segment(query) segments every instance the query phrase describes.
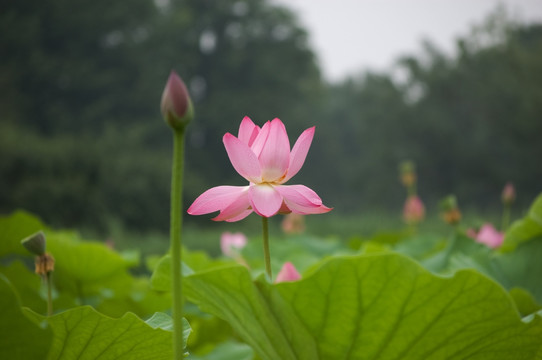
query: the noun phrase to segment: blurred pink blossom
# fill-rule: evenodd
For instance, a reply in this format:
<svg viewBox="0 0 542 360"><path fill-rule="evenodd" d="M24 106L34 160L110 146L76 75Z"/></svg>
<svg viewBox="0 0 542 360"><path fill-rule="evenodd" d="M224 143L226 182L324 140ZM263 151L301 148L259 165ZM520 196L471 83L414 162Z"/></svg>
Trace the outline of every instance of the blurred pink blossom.
<svg viewBox="0 0 542 360"><path fill-rule="evenodd" d="M302 278L301 277L301 276L295 267L291 262L286 262L281 269L276 278L275 283L296 281Z"/></svg>
<svg viewBox="0 0 542 360"><path fill-rule="evenodd" d="M466 231L468 236L476 235L474 237L475 241L486 245L491 248L497 248L501 246L503 242L504 238L504 234L496 230L493 225L489 223L485 223L480 229L477 234L474 230L470 229Z"/></svg>
<svg viewBox="0 0 542 360"><path fill-rule="evenodd" d="M424 219L425 213L425 208L423 203L419 197L414 195L408 197L405 203L403 210L403 217L405 221L409 224L415 224L420 222Z"/></svg>
<svg viewBox="0 0 542 360"><path fill-rule="evenodd" d="M514 201L516 197L516 193L515 188L513 184L509 182L505 186L502 192L501 199L502 197L502 202L509 205L514 202Z"/></svg>
<svg viewBox="0 0 542 360"><path fill-rule="evenodd" d="M187 212L192 215L198 215L221 211L213 220L234 222L244 218L254 211L259 215L265 217L270 217L278 213L318 214L327 212L332 209L324 206L319 196L311 189L303 185L282 185L293 177L301 168L304 162L314 135L315 127L309 128L302 133L291 150L287 133L284 124L277 118L268 122L261 128L254 124L249 117L245 117L242 121L239 129L238 138L229 133L224 134L223 141L230 160L236 171L250 183L246 186L220 186L211 188L198 197L190 207Z"/></svg>
<svg viewBox="0 0 542 360"><path fill-rule="evenodd" d="M471 228L470 228L466 230L466 235L471 238L474 239L476 239L477 233L475 229Z"/></svg>
<svg viewBox="0 0 542 360"><path fill-rule="evenodd" d="M299 214L293 213L289 213L291 214L286 215L281 223L282 230L287 234L297 234L305 232L305 225L304 216Z"/></svg>
<svg viewBox="0 0 542 360"><path fill-rule="evenodd" d="M221 236L220 244L222 253L226 256L234 258L238 257L241 249L245 247L247 243L247 239L245 235L239 232L237 233L224 232Z"/></svg>

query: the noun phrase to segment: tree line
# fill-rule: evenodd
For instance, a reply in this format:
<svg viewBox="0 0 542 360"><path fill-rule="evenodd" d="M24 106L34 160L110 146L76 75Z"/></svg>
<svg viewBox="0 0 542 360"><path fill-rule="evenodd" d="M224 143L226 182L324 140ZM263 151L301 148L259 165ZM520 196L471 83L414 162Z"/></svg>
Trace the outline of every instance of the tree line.
<svg viewBox="0 0 542 360"><path fill-rule="evenodd" d="M171 143L169 131L159 114L159 99L169 71L174 68L187 83L197 112L188 134L185 195L188 203L207 188L221 184L241 185L242 181L231 167L220 138L226 132L235 132L245 114L260 124L277 116L285 122L293 143L303 129L316 124L316 136L303 170L292 180L312 186L338 212L398 208L404 196L396 173L399 162L409 159L417 163L420 195L430 204L449 193L456 193L462 203L491 208L498 205L499 191L508 180L516 183L520 200L527 204L541 188L542 128L542 24L518 24L495 15L465 38L458 40L456 56L445 55L428 42L423 53L398 59L397 67L405 75L399 80L391 73L366 73L331 84L323 81L315 55L308 42L308 34L291 11L265 0L203 0L171 1L133 0L129 5L104 1L30 0L24 2L9 0L0 5L0 72L0 212L6 213L20 207L33 211L54 225L90 227L105 231L115 220L135 229L167 229L168 220L168 198Z"/></svg>

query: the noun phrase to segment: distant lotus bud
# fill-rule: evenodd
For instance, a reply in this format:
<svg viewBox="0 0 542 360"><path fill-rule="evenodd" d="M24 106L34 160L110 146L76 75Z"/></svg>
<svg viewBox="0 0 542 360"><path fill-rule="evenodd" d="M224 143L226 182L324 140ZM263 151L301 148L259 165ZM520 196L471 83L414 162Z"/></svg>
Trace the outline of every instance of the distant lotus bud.
<svg viewBox="0 0 542 360"><path fill-rule="evenodd" d="M281 224L282 230L287 234L298 234L304 232L305 228L305 223L303 215L294 213L289 213L291 214L286 215L283 220Z"/></svg>
<svg viewBox="0 0 542 360"><path fill-rule="evenodd" d="M193 107L187 88L182 80L175 71L171 71L168 81L162 95L161 104L161 112L167 124L175 129L183 129L191 120L193 116Z"/></svg>
<svg viewBox="0 0 542 360"><path fill-rule="evenodd" d="M44 233L41 231L33 234L26 238L21 241L21 244L31 253L39 256L44 254L46 250L46 241Z"/></svg>
<svg viewBox="0 0 542 360"><path fill-rule="evenodd" d="M418 196L413 195L408 197L405 203L403 211L403 217L406 223L411 224L416 224L420 222L424 219L425 213L425 208L423 203Z"/></svg>
<svg viewBox="0 0 542 360"><path fill-rule="evenodd" d="M302 278L301 277L301 276L295 267L291 262L286 262L278 274L275 283L296 281Z"/></svg>
<svg viewBox="0 0 542 360"><path fill-rule="evenodd" d="M445 212L445 211L449 211L458 208L457 198L453 195L449 195L441 200L439 204L440 209Z"/></svg>
<svg viewBox="0 0 542 360"><path fill-rule="evenodd" d="M241 233L236 233L224 232L221 236L221 240L220 242L222 253L226 256L233 258L237 258L239 254L241 249L245 247L247 243L247 239L245 235Z"/></svg>
<svg viewBox="0 0 542 360"><path fill-rule="evenodd" d="M458 208L457 201L456 197L453 195L449 195L440 202L440 206L442 213L443 218L448 224L455 225L461 220L462 215Z"/></svg>
<svg viewBox="0 0 542 360"><path fill-rule="evenodd" d="M468 228L465 233L467 236L473 239L476 239L477 234L476 230L472 228Z"/></svg>
<svg viewBox="0 0 542 360"><path fill-rule="evenodd" d="M502 202L506 205L510 205L515 201L516 195L515 189L513 184L509 182L505 186L503 190L501 198L502 198Z"/></svg>
<svg viewBox="0 0 542 360"><path fill-rule="evenodd" d="M416 181L416 177L415 166L414 162L410 161L405 161L400 164L400 169L399 167L400 173L401 181L404 186L408 188L414 185Z"/></svg>
<svg viewBox="0 0 542 360"><path fill-rule="evenodd" d="M497 248L501 246L503 242L504 238L504 234L496 230L492 224L486 223L480 229L478 233L475 238L476 241L484 244L491 248Z"/></svg>

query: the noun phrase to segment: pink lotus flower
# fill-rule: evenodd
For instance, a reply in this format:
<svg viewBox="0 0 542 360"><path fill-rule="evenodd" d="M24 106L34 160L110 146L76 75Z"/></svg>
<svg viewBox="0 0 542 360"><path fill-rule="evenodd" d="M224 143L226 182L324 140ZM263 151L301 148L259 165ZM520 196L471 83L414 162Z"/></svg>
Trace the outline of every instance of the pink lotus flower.
<svg viewBox="0 0 542 360"><path fill-rule="evenodd" d="M245 247L247 243L247 239L245 235L239 232L237 233L224 232L221 236L220 246L223 254L229 257L236 258L240 250Z"/></svg>
<svg viewBox="0 0 542 360"><path fill-rule="evenodd" d="M281 269L276 278L275 283L296 281L302 278L301 277L301 276L295 267L291 262L286 262Z"/></svg>
<svg viewBox="0 0 542 360"><path fill-rule="evenodd" d="M423 203L419 197L414 195L408 197L405 203L403 211L403 217L405 221L410 224L414 224L418 223L424 219L425 213L425 208Z"/></svg>
<svg viewBox="0 0 542 360"><path fill-rule="evenodd" d="M319 196L311 189L303 185L282 185L295 175L301 168L304 162L314 135L315 127L305 130L299 137L290 152L290 144L284 124L277 118L272 121L268 121L261 129L252 122L249 118L245 117L240 125L238 138L229 133L224 134L223 141L230 160L236 171L250 183L246 186L220 186L209 189L197 198L187 211L192 215L198 215L221 211L213 220L234 222L244 218L254 211L259 215L265 217L270 217L278 213L316 214L328 212L332 209L324 206Z"/></svg>
<svg viewBox="0 0 542 360"><path fill-rule="evenodd" d="M497 248L501 246L504 240L504 234L496 230L492 224L486 222L480 229L476 235L475 241L486 245L491 248Z"/></svg>

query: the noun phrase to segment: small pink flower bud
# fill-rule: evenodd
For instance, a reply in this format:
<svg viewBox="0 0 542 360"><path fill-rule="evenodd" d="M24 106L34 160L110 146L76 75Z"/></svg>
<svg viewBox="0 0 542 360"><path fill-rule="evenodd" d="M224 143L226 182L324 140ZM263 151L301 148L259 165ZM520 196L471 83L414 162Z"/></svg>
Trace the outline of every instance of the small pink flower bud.
<svg viewBox="0 0 542 360"><path fill-rule="evenodd" d="M275 283L296 281L301 279L301 276L295 267L291 262L286 262L281 269L276 278Z"/></svg>
<svg viewBox="0 0 542 360"><path fill-rule="evenodd" d="M171 71L165 88L162 95L161 104L161 112L167 124L175 129L183 129L191 120L193 116L193 107L187 88L182 80L175 71Z"/></svg>
<svg viewBox="0 0 542 360"><path fill-rule="evenodd" d="M245 247L247 243L247 239L245 235L239 232L237 233L224 232L221 236L221 240L220 243L222 252L224 255L232 258L236 258L239 254L240 250Z"/></svg>
<svg viewBox="0 0 542 360"><path fill-rule="evenodd" d="M282 230L287 234L297 234L305 232L305 224L304 215L293 213L289 213L291 214L286 215L283 220L281 224Z"/></svg>
<svg viewBox="0 0 542 360"><path fill-rule="evenodd" d="M424 219L425 213L425 208L423 203L419 197L415 195L408 197L405 203L403 211L403 217L406 223L411 224L416 224L420 222Z"/></svg>
<svg viewBox="0 0 542 360"><path fill-rule="evenodd" d="M509 182L505 186L502 192L502 197L501 195L502 202L506 205L510 205L515 201L516 195L515 189L513 184Z"/></svg>
<svg viewBox="0 0 542 360"><path fill-rule="evenodd" d="M458 207L457 199L454 195L450 195L442 199L440 203L440 207L442 211L442 216L445 222L451 225L457 225L461 219L462 215Z"/></svg>
<svg viewBox="0 0 542 360"><path fill-rule="evenodd" d="M476 239L477 234L476 230L472 228L468 228L465 233L467 236L473 239Z"/></svg>
<svg viewBox="0 0 542 360"><path fill-rule="evenodd" d="M504 234L498 231L490 224L486 222L480 229L475 239L477 242L482 243L486 245L491 248L497 248L501 246L503 242L504 238Z"/></svg>
<svg viewBox="0 0 542 360"><path fill-rule="evenodd" d="M400 164L399 168L401 181L402 182L404 186L408 188L413 186L415 184L416 180L416 175L415 166L414 162L410 161L404 161Z"/></svg>

